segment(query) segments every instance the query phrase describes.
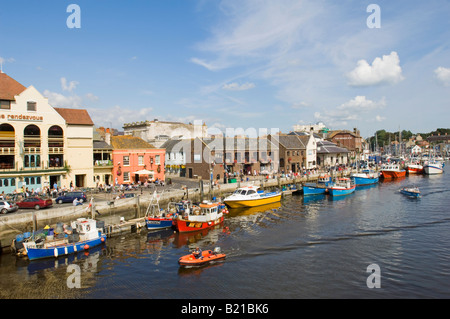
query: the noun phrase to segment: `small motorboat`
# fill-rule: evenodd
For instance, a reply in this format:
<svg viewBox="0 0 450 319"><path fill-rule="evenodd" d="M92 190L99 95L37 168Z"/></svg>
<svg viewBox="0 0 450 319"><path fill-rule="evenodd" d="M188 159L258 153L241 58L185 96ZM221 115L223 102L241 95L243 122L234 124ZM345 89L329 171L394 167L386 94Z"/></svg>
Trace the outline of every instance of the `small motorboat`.
<svg viewBox="0 0 450 319"><path fill-rule="evenodd" d="M270 192L267 193L262 190L257 190L260 188L257 186L249 186L245 187L239 188L232 194L224 199L224 203L228 206L232 208L249 207L253 207L273 203L282 201L281 200L282 193L278 191Z"/></svg>
<svg viewBox="0 0 450 319"><path fill-rule="evenodd" d="M196 257L194 253L193 253L183 256L179 258L178 262L180 266L200 266L211 263L216 261L225 259L226 255L222 253L221 252L220 247L216 247L212 252L212 250L208 250L202 251L201 256Z"/></svg>
<svg viewBox="0 0 450 319"><path fill-rule="evenodd" d="M399 190L400 192L401 193L405 195L415 197L419 197L420 195L420 191L418 187L405 187Z"/></svg>

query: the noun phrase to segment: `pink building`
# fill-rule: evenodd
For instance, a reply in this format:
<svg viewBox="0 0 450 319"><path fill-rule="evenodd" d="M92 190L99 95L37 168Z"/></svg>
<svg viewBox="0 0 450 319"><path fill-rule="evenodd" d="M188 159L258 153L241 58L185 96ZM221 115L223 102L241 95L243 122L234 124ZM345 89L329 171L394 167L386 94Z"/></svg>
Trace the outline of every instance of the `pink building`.
<svg viewBox="0 0 450 319"><path fill-rule="evenodd" d="M146 142L140 138L128 135L122 136L111 136L111 144L113 148L112 155L112 159L114 164L113 169L113 181L118 184L136 183L140 180L141 184L147 180L152 181L157 180L165 180L165 150L156 148L152 145Z"/></svg>

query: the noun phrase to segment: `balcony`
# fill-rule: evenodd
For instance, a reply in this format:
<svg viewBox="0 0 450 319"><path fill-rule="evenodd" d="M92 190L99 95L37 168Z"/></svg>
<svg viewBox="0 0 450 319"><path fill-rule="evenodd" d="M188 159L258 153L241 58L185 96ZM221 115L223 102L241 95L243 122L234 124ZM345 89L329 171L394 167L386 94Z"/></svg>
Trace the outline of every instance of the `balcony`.
<svg viewBox="0 0 450 319"><path fill-rule="evenodd" d="M13 147L1 147L0 150L0 155L15 155L15 148Z"/></svg>

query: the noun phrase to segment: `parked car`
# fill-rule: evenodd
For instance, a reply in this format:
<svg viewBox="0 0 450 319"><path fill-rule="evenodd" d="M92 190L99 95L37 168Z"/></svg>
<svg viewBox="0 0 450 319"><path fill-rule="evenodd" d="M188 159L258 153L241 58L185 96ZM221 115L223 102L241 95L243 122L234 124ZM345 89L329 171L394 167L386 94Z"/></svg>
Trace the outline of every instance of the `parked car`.
<svg viewBox="0 0 450 319"><path fill-rule="evenodd" d="M57 197L55 201L59 204L66 203L71 203L73 202L75 198L80 202L84 202L87 201L87 197L85 193L76 191L77 192L68 192L64 194Z"/></svg>
<svg viewBox="0 0 450 319"><path fill-rule="evenodd" d="M11 213L17 211L19 208L17 204L4 200L0 200L0 213L4 214L9 213Z"/></svg>
<svg viewBox="0 0 450 319"><path fill-rule="evenodd" d="M25 199L21 201L16 203L17 204L19 208L33 208L37 210L41 208L51 207L53 203L51 199L47 198L33 197L29 197L31 198L25 198Z"/></svg>

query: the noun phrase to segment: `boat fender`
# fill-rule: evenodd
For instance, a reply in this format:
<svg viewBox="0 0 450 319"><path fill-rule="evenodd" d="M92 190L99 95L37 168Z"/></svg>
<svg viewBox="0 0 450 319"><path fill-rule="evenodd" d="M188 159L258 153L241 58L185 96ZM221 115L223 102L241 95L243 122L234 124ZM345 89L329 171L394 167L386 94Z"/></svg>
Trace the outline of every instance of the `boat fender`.
<svg viewBox="0 0 450 319"><path fill-rule="evenodd" d="M105 242L105 238L103 237L101 237L101 242Z"/></svg>
<svg viewBox="0 0 450 319"><path fill-rule="evenodd" d="M58 255L58 251L56 247L54 249L54 257L57 257Z"/></svg>
<svg viewBox="0 0 450 319"><path fill-rule="evenodd" d="M87 244L85 244L84 247L85 250L88 250L89 249L89 245Z"/></svg>

